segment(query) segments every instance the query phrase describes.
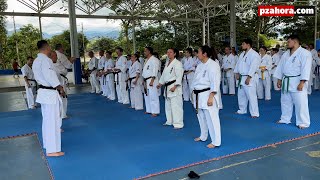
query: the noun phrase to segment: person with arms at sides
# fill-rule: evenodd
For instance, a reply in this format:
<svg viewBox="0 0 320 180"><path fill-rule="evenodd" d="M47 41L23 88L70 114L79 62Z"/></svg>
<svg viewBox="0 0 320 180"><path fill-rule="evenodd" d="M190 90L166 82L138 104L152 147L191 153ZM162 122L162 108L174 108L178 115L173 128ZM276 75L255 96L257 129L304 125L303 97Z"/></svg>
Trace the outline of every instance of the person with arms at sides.
<svg viewBox="0 0 320 180"><path fill-rule="evenodd" d="M235 59L235 66L237 64L238 60L238 55L236 50L235 47L232 47L232 54L234 55ZM235 82L235 87L238 88L238 84L239 84L238 80L236 79L236 75L234 72Z"/></svg>
<svg viewBox="0 0 320 180"><path fill-rule="evenodd" d="M185 51L185 56L182 60L183 67L184 69L183 84L182 89L183 87L183 97L184 101L189 101L192 91L191 86L192 88L192 83L195 69L196 65L196 64L193 57L192 56L192 48L187 48Z"/></svg>
<svg viewBox="0 0 320 180"><path fill-rule="evenodd" d="M272 67L272 59L270 55L266 54L267 53L267 49L265 46L261 46L259 51L260 53L261 59L261 63L258 69L258 75L259 77L257 91L258 99L263 99L264 97L266 101L271 100L271 82L270 71Z"/></svg>
<svg viewBox="0 0 320 180"><path fill-rule="evenodd" d="M146 47L144 51L145 57L146 57L145 62L145 66L144 64L142 75L144 79L144 94L146 109L146 114L151 114L153 118L154 117L158 116L160 114L160 110L159 93L157 87L159 79L158 80L159 64L159 60L151 54L153 54L153 48L151 47Z"/></svg>
<svg viewBox="0 0 320 180"><path fill-rule="evenodd" d="M115 100L115 92L114 75L112 70L114 67L114 62L112 58L112 52L108 51L106 53L106 61L104 67L103 75L105 76L105 80L106 94L108 99L111 100Z"/></svg>
<svg viewBox="0 0 320 180"><path fill-rule="evenodd" d="M193 139L197 142L202 141L206 141L208 137L208 131L211 138L211 143L206 146L209 148L213 148L221 146L221 134L219 114L221 95L220 91L221 73L219 64L215 61L209 58L212 56L212 50L209 46L205 45L200 47L198 51L198 56L201 61L201 64L199 64L195 72L195 75L193 81L193 87L194 99L195 101L194 106L196 110L201 132L200 137Z"/></svg>
<svg viewBox="0 0 320 180"><path fill-rule="evenodd" d="M131 107L132 108L136 110L143 110L143 93L142 89L143 89L142 85L142 81L143 81L141 77L142 66L138 60L139 56L137 54L133 54L131 57L132 62L130 67L129 68L129 76L128 83L130 87L130 91Z"/></svg>
<svg viewBox="0 0 320 180"><path fill-rule="evenodd" d="M142 66L143 68L144 64L144 60L142 56L141 58L141 54L140 51L137 51L136 54L137 54L139 58L138 59L140 63Z"/></svg>
<svg viewBox="0 0 320 180"><path fill-rule="evenodd" d="M39 88L36 101L41 104L41 108L43 120L42 125L42 129L43 145L46 150L47 156L62 156L65 154L61 150L61 130L60 130L62 122L61 113L60 108L61 110L62 103L61 96L65 96L65 93L61 85L57 75L54 69L52 60L49 58L51 51L49 44L45 40L41 40L37 42L37 46L40 52L34 62L32 66L33 71L35 79L39 85Z"/></svg>
<svg viewBox="0 0 320 180"><path fill-rule="evenodd" d="M319 90L320 86L320 48L317 53L317 57L314 60L316 63L315 71L314 72L315 76L313 84L314 91L315 89L316 91Z"/></svg>
<svg viewBox="0 0 320 180"><path fill-rule="evenodd" d="M312 55L309 51L305 49L300 46L300 38L296 35L290 35L287 40L287 45L288 49L282 56L279 64L276 70L274 75L278 80L278 87L282 88L281 99L281 111L282 113L280 119L277 123L282 124L290 124L293 111L293 106L295 106L296 121L296 125L301 129L308 128L310 125L310 118L308 104L308 93L307 95L308 82L310 78L310 74L312 63Z"/></svg>
<svg viewBox="0 0 320 180"><path fill-rule="evenodd" d="M257 76L256 72L261 62L261 58L259 54L251 48L252 46L252 39L245 39L242 43L242 49L244 50L240 55L236 66L234 72L236 73L236 77L239 81L238 90L238 100L239 110L235 113L240 114L247 114L247 109L248 103L249 101L249 110L252 118L259 118L259 111L257 95L257 80L258 76Z"/></svg>
<svg viewBox="0 0 320 180"><path fill-rule="evenodd" d="M167 55L170 60L166 63L161 77L157 86L158 90L163 84L164 88L165 106L165 111L167 120L164 125L169 126L173 125L174 129L180 129L184 127L183 118L183 108L182 89L181 85L182 83L182 79L184 72L183 66L181 62L176 59L180 52L175 48L169 48L167 51Z"/></svg>
<svg viewBox="0 0 320 180"><path fill-rule="evenodd" d="M194 49L193 53L194 61L196 65L196 68L201 62L198 57L198 49Z"/></svg>
<svg viewBox="0 0 320 180"><path fill-rule="evenodd" d="M280 61L280 57L278 53L278 49L276 48L272 48L271 52L272 58L272 62L271 75L271 79L273 83L273 87L275 91L279 91L280 90L277 86L277 77L276 79L273 75L276 69L276 68Z"/></svg>
<svg viewBox="0 0 320 180"><path fill-rule="evenodd" d="M235 87L234 70L236 63L234 55L231 52L231 48L229 47L225 47L225 56L223 56L222 63L223 75L222 79L223 85L223 94L235 95Z"/></svg>
<svg viewBox="0 0 320 180"><path fill-rule="evenodd" d="M100 50L99 53L100 59L98 61L98 72L97 74L99 78L100 88L102 92L102 96L106 97L107 96L106 89L105 76L103 74L104 67L106 62L106 57L104 55L104 50Z"/></svg>
<svg viewBox="0 0 320 180"><path fill-rule="evenodd" d="M36 95L37 88L37 84L34 78L34 75L32 69L33 59L32 57L28 57L27 60L27 64L24 65L21 69L21 71L25 81L25 88L26 92L27 104L29 109L36 109L35 99Z"/></svg>
<svg viewBox="0 0 320 180"><path fill-rule="evenodd" d="M116 50L116 52L118 56L116 61L116 65L114 69L112 70L115 72L116 90L119 104L120 103L125 104L129 104L129 96L127 88L127 65L127 59L124 55L123 57L123 50L121 47L117 47Z"/></svg>
<svg viewBox="0 0 320 180"><path fill-rule="evenodd" d="M97 77L98 60L94 55L93 51L90 51L88 54L90 58L89 65L88 63L88 68L90 72L90 79L91 89L92 87L91 93L95 93L98 94L100 93L100 89L99 84Z"/></svg>
<svg viewBox="0 0 320 180"><path fill-rule="evenodd" d="M64 68L68 70L66 71L71 71L72 69L73 63L75 62L76 58L72 57L68 58L67 57L64 53L64 49L62 44L56 44L56 46L55 47L58 60L58 63L61 63Z"/></svg>

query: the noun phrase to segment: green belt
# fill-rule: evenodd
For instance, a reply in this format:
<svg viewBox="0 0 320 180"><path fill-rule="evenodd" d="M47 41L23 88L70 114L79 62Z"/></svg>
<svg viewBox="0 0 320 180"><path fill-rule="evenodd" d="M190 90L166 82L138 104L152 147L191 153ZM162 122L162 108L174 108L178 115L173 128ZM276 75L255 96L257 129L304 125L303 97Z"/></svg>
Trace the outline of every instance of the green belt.
<svg viewBox="0 0 320 180"><path fill-rule="evenodd" d="M286 87L287 92L288 92L290 80L290 78L297 77L301 76L300 75L292 76L287 76L285 75L282 81L282 93L286 92L285 91L285 81L287 78L287 89Z"/></svg>
<svg viewBox="0 0 320 180"><path fill-rule="evenodd" d="M241 73L239 78L238 85L238 86L241 90L242 84L241 86L242 76L249 76L247 75L241 75Z"/></svg>

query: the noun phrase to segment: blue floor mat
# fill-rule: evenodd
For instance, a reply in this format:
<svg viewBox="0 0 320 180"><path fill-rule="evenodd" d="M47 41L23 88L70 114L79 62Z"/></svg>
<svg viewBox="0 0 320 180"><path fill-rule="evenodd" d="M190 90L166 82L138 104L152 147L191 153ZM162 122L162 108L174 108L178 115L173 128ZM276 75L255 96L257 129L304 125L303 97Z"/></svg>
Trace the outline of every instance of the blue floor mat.
<svg viewBox="0 0 320 180"><path fill-rule="evenodd" d="M199 127L195 112L190 103L184 103L184 114L185 128L181 130L175 130L171 127L162 127L165 120L163 99L161 97L161 113L159 117L152 118L141 111L130 110L127 106L114 102L108 101L100 96L92 94L78 94L69 96L69 113L72 117L62 123L65 131L62 136L62 148L66 153L65 157L47 159L54 175L57 180L72 179L131 179L193 163L277 142L302 136L320 131L319 114L320 92L316 92L309 98L311 121L311 127L304 130L299 130L294 123L290 125L278 125L274 123L280 118L280 93L274 93L271 102L259 101L260 119L251 119L249 114L245 115L237 115L233 113L237 110L237 97L223 96L224 109L220 111L222 138L222 146L217 149L206 149L206 143L197 143L192 140L199 135ZM41 110L22 111L6 113L0 113L0 137L35 132L41 133Z"/></svg>

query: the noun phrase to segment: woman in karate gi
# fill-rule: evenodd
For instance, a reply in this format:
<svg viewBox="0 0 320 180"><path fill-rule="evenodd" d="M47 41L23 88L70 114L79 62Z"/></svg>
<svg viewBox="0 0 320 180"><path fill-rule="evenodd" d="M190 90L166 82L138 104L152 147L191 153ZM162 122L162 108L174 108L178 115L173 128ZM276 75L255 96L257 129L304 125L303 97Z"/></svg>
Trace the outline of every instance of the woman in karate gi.
<svg viewBox="0 0 320 180"><path fill-rule="evenodd" d="M200 47L198 51L198 56L202 63L199 64L196 69L193 81L193 87L194 99L195 101L194 106L196 109L201 131L200 137L193 139L197 142L202 141L206 141L208 137L208 130L211 138L211 143L206 146L209 148L213 148L221 146L220 118L219 120L220 99L221 95L220 90L220 85L221 73L219 64L215 61L209 58L212 54L212 49L208 46L205 45Z"/></svg>
<svg viewBox="0 0 320 180"><path fill-rule="evenodd" d="M182 63L176 59L179 54L178 50L174 48L171 48L167 50L167 55L169 59L170 60L166 63L161 77L158 84L157 88L160 89L160 87L164 85L165 108L166 116L167 120L165 124L164 125L168 126L172 126L173 124L174 129L179 129L183 128L184 125L183 120L183 110L182 89L181 85L182 83L182 79L184 71Z"/></svg>
<svg viewBox="0 0 320 180"><path fill-rule="evenodd" d="M143 81L141 77L142 66L138 60L139 56L137 54L134 54L131 56L131 60L132 62L129 68L129 77L128 82L130 86L130 90L131 108L132 108L136 110L143 110L143 100L142 81Z"/></svg>

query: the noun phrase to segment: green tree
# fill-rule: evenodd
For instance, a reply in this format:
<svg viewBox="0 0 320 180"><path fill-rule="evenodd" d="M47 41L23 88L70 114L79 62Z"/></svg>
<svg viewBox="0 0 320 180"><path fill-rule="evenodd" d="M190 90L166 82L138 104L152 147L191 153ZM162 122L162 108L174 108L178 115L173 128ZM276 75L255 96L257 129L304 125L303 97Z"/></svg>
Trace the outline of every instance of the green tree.
<svg viewBox="0 0 320 180"><path fill-rule="evenodd" d="M55 45L60 43L61 44L63 45L65 52L67 56L71 56L70 36L70 31L67 30L62 33L58 35L53 36L49 41L49 42L53 49L54 47L55 49ZM78 33L78 44L80 56L83 56L86 49L86 47L88 43L89 42L85 35L84 40L84 45L85 47L83 47L83 35L80 33Z"/></svg>
<svg viewBox="0 0 320 180"><path fill-rule="evenodd" d="M3 48L5 47L6 43L6 35L7 33L5 24L6 18L5 16L0 16L0 66L1 68L5 68L5 64L6 64L4 57L4 52ZM7 8L7 1L5 0L0 0L0 12L4 12Z"/></svg>
<svg viewBox="0 0 320 180"><path fill-rule="evenodd" d="M2 68L6 68L10 67L11 61L19 56L20 61L20 65L26 64L26 60L28 56L30 56L35 57L38 51L36 46L38 39L39 41L40 34L39 29L35 28L30 24L22 27L21 27L17 33L13 33L11 36L7 37L6 43L3 49L4 53L4 60L5 64ZM17 43L19 52L17 55L16 48L16 41Z"/></svg>
<svg viewBox="0 0 320 180"><path fill-rule="evenodd" d="M107 51L111 51L113 52L117 45L117 42L115 40L105 37L104 37L97 39L93 40L90 42L89 43L87 48L90 50L96 51L103 50Z"/></svg>

